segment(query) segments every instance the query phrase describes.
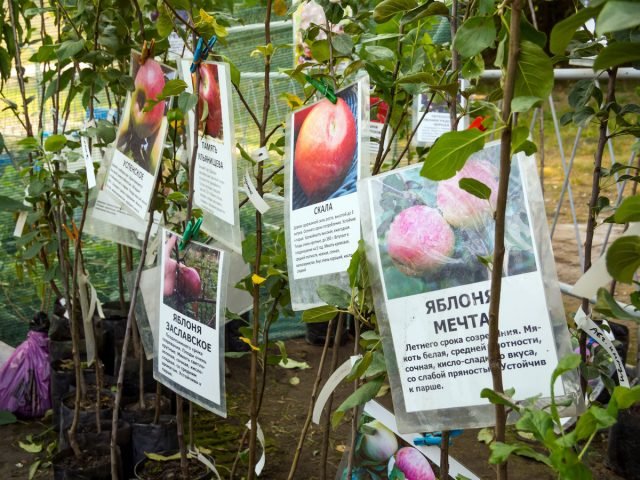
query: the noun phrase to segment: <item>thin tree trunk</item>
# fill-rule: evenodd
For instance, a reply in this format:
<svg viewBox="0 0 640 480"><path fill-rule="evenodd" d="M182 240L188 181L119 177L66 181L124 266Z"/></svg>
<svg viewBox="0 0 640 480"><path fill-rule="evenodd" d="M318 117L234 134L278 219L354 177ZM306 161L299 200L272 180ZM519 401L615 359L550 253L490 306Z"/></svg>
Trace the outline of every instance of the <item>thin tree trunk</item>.
<svg viewBox="0 0 640 480"><path fill-rule="evenodd" d="M501 134L500 166L495 223L494 238L495 246L492 266L489 314L489 331L488 348L489 364L492 377L493 389L500 394L504 392L502 373L502 366L499 342L499 310L501 294L502 277L505 249L504 243L507 197L511 164L512 117L511 110L511 102L513 97L517 64L520 51L520 22L522 7L522 0L513 0L511 11L509 46L509 54L505 79L502 109L502 120L505 126ZM495 404L495 416L496 426L495 431L496 441L505 442L506 418L505 405ZM508 479L507 468L507 463L503 462L497 465L497 480L504 480Z"/></svg>
<svg viewBox="0 0 640 480"><path fill-rule="evenodd" d="M182 480L188 480L189 476L189 472L187 460L186 448L184 438L184 405L183 398L176 392L176 407L177 433L180 455L180 467Z"/></svg>

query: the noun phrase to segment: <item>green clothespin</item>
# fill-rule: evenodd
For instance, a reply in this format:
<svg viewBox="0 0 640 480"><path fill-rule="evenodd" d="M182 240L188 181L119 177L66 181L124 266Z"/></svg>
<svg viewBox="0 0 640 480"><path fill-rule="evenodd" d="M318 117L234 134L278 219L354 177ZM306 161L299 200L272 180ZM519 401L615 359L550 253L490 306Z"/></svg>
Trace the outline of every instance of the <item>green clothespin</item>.
<svg viewBox="0 0 640 480"><path fill-rule="evenodd" d="M318 91L334 104L338 103L337 102L337 97L335 93L332 88L321 80L315 79L306 74L305 75L305 79Z"/></svg>
<svg viewBox="0 0 640 480"><path fill-rule="evenodd" d="M180 251L184 250L191 239L197 237L199 231L203 220L202 216L195 221L192 219L188 222L182 240L180 241L179 248Z"/></svg>

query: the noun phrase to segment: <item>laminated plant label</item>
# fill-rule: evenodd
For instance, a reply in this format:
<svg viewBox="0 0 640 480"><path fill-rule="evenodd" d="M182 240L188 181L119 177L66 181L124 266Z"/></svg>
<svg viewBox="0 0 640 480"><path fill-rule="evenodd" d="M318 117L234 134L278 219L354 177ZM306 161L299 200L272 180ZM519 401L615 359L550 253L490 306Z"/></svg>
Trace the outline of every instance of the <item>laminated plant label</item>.
<svg viewBox="0 0 640 480"><path fill-rule="evenodd" d="M361 86L358 82L337 92L337 104L332 104L327 98L293 113L288 133L291 153L287 167L289 171L288 195L287 238L291 250L290 275L296 280L346 271L360 236L360 220L357 190L362 150L359 134L362 127L360 118L361 100Z"/></svg>
<svg viewBox="0 0 640 480"><path fill-rule="evenodd" d="M163 90L166 83L175 77L175 71L151 58L140 64L140 54L132 51L131 60L131 75L134 80L135 91L128 95L115 140L115 148L108 175L105 184L105 189L139 217L144 218L148 211L153 191L156 176L159 172L166 133L168 124L166 116L170 100L162 100L154 104L148 102L156 100Z"/></svg>
<svg viewBox="0 0 640 480"><path fill-rule="evenodd" d="M208 212L233 226L236 222L235 216L237 193L236 183L234 177L235 170L233 128L230 118L230 110L228 86L230 77L228 64L205 62L200 64L200 86L199 91L200 107L203 119L198 122L198 149L195 166L194 202ZM188 85L188 91L193 92L196 77L189 72L191 60L182 60L181 65L181 73ZM194 109L189 112L190 141L193 142Z"/></svg>
<svg viewBox="0 0 640 480"><path fill-rule="evenodd" d="M154 372L155 378L181 395L216 413L224 416L226 412L224 393L224 318L227 277L226 254L221 250L191 241L183 250L179 249L180 237L172 232L162 229L162 252L160 262L160 300L158 334L155 339Z"/></svg>
<svg viewBox="0 0 640 480"><path fill-rule="evenodd" d="M375 270L374 286L379 289L376 306L386 351L395 358L388 363L396 415L456 409L459 414L447 428L465 428L477 420L464 417L465 412L473 416L471 408L489 404L479 396L482 388L492 388L487 349L491 268L494 228L493 214L497 198L499 143L494 143L471 157L461 171L449 180L435 182L420 176L421 165L411 166L366 180L365 209L369 230L364 233L368 258ZM524 169L536 173L532 158L519 153L513 159L508 196L505 258L500 309L500 340L505 388L514 387L517 399L549 395L549 381L558 361L557 345L568 349L568 335L562 314L553 314L547 288L554 284L558 295L557 282L550 282L541 268L542 262L537 245L548 245L549 239L534 228L529 195L541 195L526 188ZM489 199L481 199L461 189L458 182L463 178L479 180L491 189ZM557 382L556 395L565 395L563 383Z"/></svg>

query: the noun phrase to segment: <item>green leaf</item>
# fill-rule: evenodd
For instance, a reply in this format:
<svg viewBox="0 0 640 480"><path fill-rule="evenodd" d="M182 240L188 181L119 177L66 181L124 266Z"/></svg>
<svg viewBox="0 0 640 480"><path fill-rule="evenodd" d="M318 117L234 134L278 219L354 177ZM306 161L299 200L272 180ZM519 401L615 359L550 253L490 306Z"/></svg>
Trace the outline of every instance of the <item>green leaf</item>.
<svg viewBox="0 0 640 480"><path fill-rule="evenodd" d="M35 476L41 463L41 460L36 460L30 465L29 469L28 480L32 480Z"/></svg>
<svg viewBox="0 0 640 480"><path fill-rule="evenodd" d="M198 101L198 96L185 91L179 94L178 99L177 105L179 110L183 112L188 112L194 108Z"/></svg>
<svg viewBox="0 0 640 480"><path fill-rule="evenodd" d="M351 295L347 292L336 286L332 285L322 285L317 288L317 293L321 300L322 300L329 305L344 309L350 305L351 301Z"/></svg>
<svg viewBox="0 0 640 480"><path fill-rule="evenodd" d="M58 152L62 150L68 141L64 135L52 135L47 137L44 143L44 147L46 151L53 152Z"/></svg>
<svg viewBox="0 0 640 480"><path fill-rule="evenodd" d="M616 409L625 409L629 408L635 404L640 401L640 384L629 388L621 386L616 386L613 392L611 399L611 403L613 403Z"/></svg>
<svg viewBox="0 0 640 480"><path fill-rule="evenodd" d="M434 82L434 78L430 73L424 72L420 72L416 73L410 74L400 77L396 83L402 84L407 83L414 84L421 83L430 84Z"/></svg>
<svg viewBox="0 0 640 480"><path fill-rule="evenodd" d="M603 35L607 33L628 29L640 25L640 3L633 1L627 1L611 0L606 2L599 14L596 23L596 34Z"/></svg>
<svg viewBox="0 0 640 480"><path fill-rule="evenodd" d="M496 30L494 20L492 16L475 16L470 18L462 24L456 34L453 42L453 46L463 58L468 58L480 53L487 48L493 46L496 38Z"/></svg>
<svg viewBox="0 0 640 480"><path fill-rule="evenodd" d="M597 56L592 67L594 71L603 70L616 66L637 61L640 60L640 42L614 42L605 47Z"/></svg>
<svg viewBox="0 0 640 480"><path fill-rule="evenodd" d="M551 93L554 81L553 65L551 60L546 54L543 49L536 44L528 41L522 41L520 54L518 58L517 69L515 84L514 97L537 97L541 99L547 98Z"/></svg>
<svg viewBox="0 0 640 480"><path fill-rule="evenodd" d="M561 358L559 362L552 375L551 384L553 385L558 377L565 373L576 369L580 366L581 358L579 354L572 353L565 356Z"/></svg>
<svg viewBox="0 0 640 480"><path fill-rule="evenodd" d="M634 275L640 266L640 236L625 236L615 240L609 248L606 254L606 262L608 271L614 279L627 283L631 283Z"/></svg>
<svg viewBox="0 0 640 480"><path fill-rule="evenodd" d="M11 74L11 68L12 60L9 54L6 49L0 47L0 73L1 77L5 80L9 78Z"/></svg>
<svg viewBox="0 0 640 480"><path fill-rule="evenodd" d="M377 378L366 383L360 387L354 392L337 408L332 417L332 424L334 428L338 425L343 417L345 412L357 406L362 405L375 397L381 388L383 382L383 378Z"/></svg>
<svg viewBox="0 0 640 480"><path fill-rule="evenodd" d="M156 28L160 39L166 38L170 35L174 28L174 23L172 18L170 14L163 8L156 22Z"/></svg>
<svg viewBox="0 0 640 480"><path fill-rule="evenodd" d="M635 195L624 199L622 203L618 206L613 217L615 222L619 223L640 222L640 195Z"/></svg>
<svg viewBox="0 0 640 480"><path fill-rule="evenodd" d="M577 29L583 25L588 20L596 15L599 9L588 7L580 10L571 16L555 24L551 32L550 39L550 51L556 55L563 55L569 43L573 37Z"/></svg>
<svg viewBox="0 0 640 480"><path fill-rule="evenodd" d="M350 281L350 287L354 289L357 284L357 281L360 264L361 256L364 251L364 244L362 240L359 240L358 247L352 256L350 260L349 266L347 269Z"/></svg>
<svg viewBox="0 0 640 480"><path fill-rule="evenodd" d="M511 407L512 408L517 411L520 411L520 408L506 393L502 394L488 388L483 388L480 394L481 398L485 398L489 400L493 404L499 404Z"/></svg>
<svg viewBox="0 0 640 480"><path fill-rule="evenodd" d="M302 315L302 321L306 323L322 323L327 322L336 316L340 312L335 306L329 305L322 306L313 308L304 311Z"/></svg>
<svg viewBox="0 0 640 480"><path fill-rule="evenodd" d="M491 189L484 183L473 178L463 178L459 180L459 187L472 195L481 199L488 200L491 195Z"/></svg>
<svg viewBox="0 0 640 480"><path fill-rule="evenodd" d="M520 113L528 111L534 107L538 106L542 102L541 98L533 96L521 96L512 98L511 108L514 113Z"/></svg>
<svg viewBox="0 0 640 480"><path fill-rule="evenodd" d="M19 441L19 446L24 450L29 453L39 453L43 450L43 445L38 443L28 442L30 443Z"/></svg>
<svg viewBox="0 0 640 480"><path fill-rule="evenodd" d="M367 370L371 364L373 359L373 351L367 351L353 366L351 371L346 378L347 382L353 381L362 377Z"/></svg>
<svg viewBox="0 0 640 480"><path fill-rule="evenodd" d="M600 313L611 319L626 320L640 322L640 314L635 315L629 311L621 307L619 303L615 299L607 289L603 288L599 288L597 292L597 300L594 309Z"/></svg>
<svg viewBox="0 0 640 480"><path fill-rule="evenodd" d="M493 442L490 446L491 454L489 459L489 463L493 464L497 464L505 462L509 457L513 453L520 447L514 444L507 444L500 442Z"/></svg>
<svg viewBox="0 0 640 480"><path fill-rule="evenodd" d="M17 422L17 417L12 413L8 411L4 410L0 410L0 426L5 425L12 424Z"/></svg>
<svg viewBox="0 0 640 480"><path fill-rule="evenodd" d="M324 62L330 59L330 49L328 41L329 40L324 39L320 40L317 40L312 43L309 48L310 48L313 59L319 62Z"/></svg>
<svg viewBox="0 0 640 480"><path fill-rule="evenodd" d="M408 11L401 19L401 24L406 25L429 16L448 16L450 12L447 6L443 2L435 1L433 2L426 2Z"/></svg>
<svg viewBox="0 0 640 480"><path fill-rule="evenodd" d="M165 98L178 95L186 90L187 84L183 80L179 79L173 79L166 82L161 94L160 97Z"/></svg>
<svg viewBox="0 0 640 480"><path fill-rule="evenodd" d="M390 49L386 47L380 46L366 46L364 49L370 61L374 62L389 61L395 61L395 56L394 52Z"/></svg>
<svg viewBox="0 0 640 480"><path fill-rule="evenodd" d="M425 160L420 173L423 176L432 180L444 180L453 177L459 170L463 168L469 156L483 148L485 135L478 129L473 129L469 130L448 132L440 136L430 150Z"/></svg>
<svg viewBox="0 0 640 480"><path fill-rule="evenodd" d="M11 212L28 210L28 207L21 202L7 196L0 195L0 211L9 211Z"/></svg>
<svg viewBox="0 0 640 480"><path fill-rule="evenodd" d="M81 39L82 40L69 40L62 43L58 48L56 52L57 57L59 61L62 61L73 57L83 50L85 41Z"/></svg>
<svg viewBox="0 0 640 480"><path fill-rule="evenodd" d="M344 34L338 34L332 37L332 46L336 52L342 55L347 55L351 54L354 46L353 41L350 35Z"/></svg>
<svg viewBox="0 0 640 480"><path fill-rule="evenodd" d="M166 456L156 453L145 452L145 456L151 460L156 461L164 462L167 461L176 460L180 459L180 452L175 453L175 454L168 456Z"/></svg>
<svg viewBox="0 0 640 480"><path fill-rule="evenodd" d="M373 20L377 23L385 23L397 14L406 11L411 10L416 7L417 4L415 0L384 0L375 7L373 13Z"/></svg>

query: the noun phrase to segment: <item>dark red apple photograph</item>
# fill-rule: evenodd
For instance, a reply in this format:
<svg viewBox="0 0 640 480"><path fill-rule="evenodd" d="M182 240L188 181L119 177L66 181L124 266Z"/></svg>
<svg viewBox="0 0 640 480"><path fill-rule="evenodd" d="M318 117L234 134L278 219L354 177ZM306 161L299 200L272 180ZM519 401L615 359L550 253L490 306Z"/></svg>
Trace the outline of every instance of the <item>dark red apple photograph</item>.
<svg viewBox="0 0 640 480"><path fill-rule="evenodd" d="M293 113L294 136L293 145L292 210L297 209L343 196L355 192L358 178L358 86L355 84L337 93L338 98L336 104L331 103L327 98L309 107Z"/></svg>
<svg viewBox="0 0 640 480"><path fill-rule="evenodd" d="M124 112L117 133L116 147L120 152L153 175L162 156L163 138L163 124L166 120L167 102L162 100L154 105L149 101L155 101L163 90L165 83L175 75L174 71L149 57L141 66L139 53L132 53L131 63L134 82L134 90L131 94L128 111Z"/></svg>
<svg viewBox="0 0 640 480"><path fill-rule="evenodd" d="M167 232L163 252L163 262L164 266L163 279L163 303L186 317L200 322L215 329L217 322L217 289L219 266L219 251L194 242L189 242L183 251L179 249L180 236Z"/></svg>
<svg viewBox="0 0 640 480"><path fill-rule="evenodd" d="M218 65L211 63L201 63L199 69L200 76L199 95L199 102L198 111L203 112L199 124L199 131L206 135L222 141L223 139L223 124L222 117L221 96L218 71ZM195 87L195 74L192 77Z"/></svg>

